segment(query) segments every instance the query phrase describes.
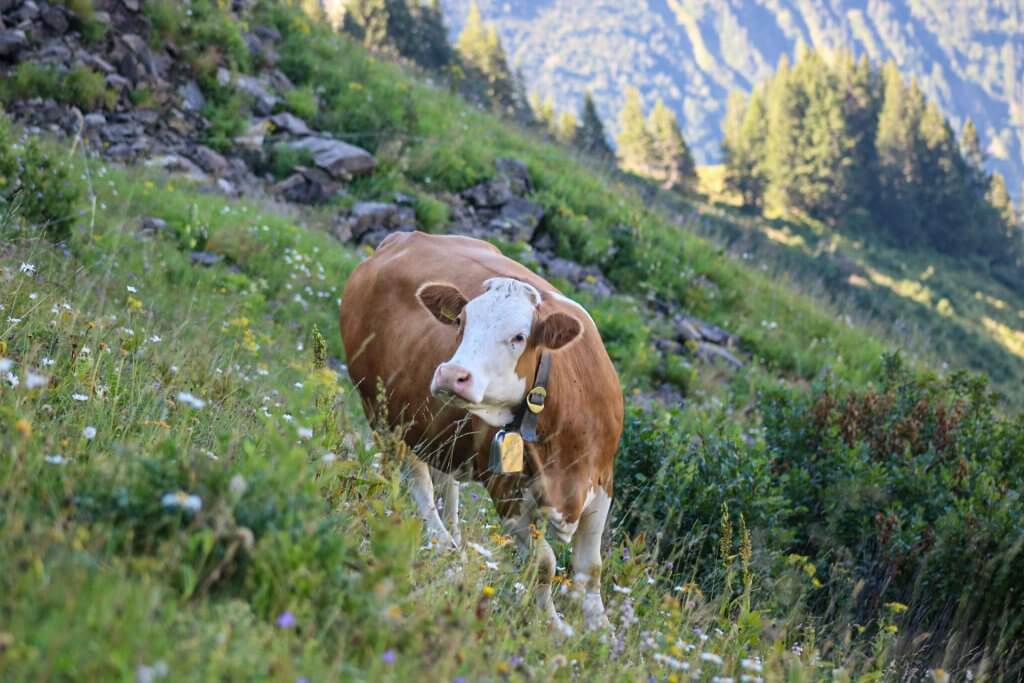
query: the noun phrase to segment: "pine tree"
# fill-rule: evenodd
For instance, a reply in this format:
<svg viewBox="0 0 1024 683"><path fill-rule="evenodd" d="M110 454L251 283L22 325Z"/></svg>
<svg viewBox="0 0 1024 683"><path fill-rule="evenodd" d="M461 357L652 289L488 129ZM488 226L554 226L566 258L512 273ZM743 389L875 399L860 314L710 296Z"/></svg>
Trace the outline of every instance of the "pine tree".
<svg viewBox="0 0 1024 683"><path fill-rule="evenodd" d="M624 170L648 176L651 172L651 163L654 158L654 142L645 121L640 93L635 87L626 89L624 105L619 116L619 135L617 139L618 155L620 165Z"/></svg>
<svg viewBox="0 0 1024 683"><path fill-rule="evenodd" d="M696 181L696 168L691 152L682 135L675 114L664 104L663 100L659 97L651 114L648 125L654 146L653 163L656 177L662 181L664 189L683 188L692 188Z"/></svg>
<svg viewBox="0 0 1024 683"><path fill-rule="evenodd" d="M857 218L866 216L872 203L878 195L878 177L875 144L881 95L878 76L866 55L855 63L851 53L845 52L839 56L836 73L843 98L843 114L846 129L852 143L851 162L848 168L848 204L850 211L841 218L851 225L858 222Z"/></svg>
<svg viewBox="0 0 1024 683"><path fill-rule="evenodd" d="M787 56L783 55L775 76L769 83L765 93L765 100L768 123L765 144L764 173L767 181L765 201L768 206L776 210L785 210L792 202L798 164L800 121L803 109L802 92L793 81Z"/></svg>
<svg viewBox="0 0 1024 683"><path fill-rule="evenodd" d="M761 89L755 89L747 102L743 93L734 93L728 101L733 113L727 116L727 123L724 150L726 169L726 186L740 195L743 207L750 210L762 209L766 182L764 166L766 127L765 114Z"/></svg>
<svg viewBox="0 0 1024 683"><path fill-rule="evenodd" d="M917 134L923 107L919 91L916 87L906 88L894 62L888 62L883 69L884 90L876 136L876 150L879 172L880 194L874 211L898 244L906 246L923 241L923 214L919 194L921 179L919 157L920 145Z"/></svg>
<svg viewBox="0 0 1024 683"><path fill-rule="evenodd" d="M604 126L598 113L591 93L589 91L585 94L580 115L580 123L575 142L576 146L584 152L603 158L612 157L612 151L608 143Z"/></svg>
<svg viewBox="0 0 1024 683"><path fill-rule="evenodd" d="M426 6L416 0L350 0L344 9L343 28L370 49L395 53L428 68L440 69L450 64L454 56L448 41L442 13L436 2Z"/></svg>
<svg viewBox="0 0 1024 683"><path fill-rule="evenodd" d="M577 137L578 126L576 118L574 114L570 112L563 112L558 115L552 131L553 134L558 141L564 144L571 144Z"/></svg>
<svg viewBox="0 0 1024 683"><path fill-rule="evenodd" d="M475 81L484 99L502 110L515 110L518 105L516 94L517 90L508 63L506 55L495 26L484 23L477 2L471 3L465 26L456 43L457 50L464 63L468 78L471 82Z"/></svg>

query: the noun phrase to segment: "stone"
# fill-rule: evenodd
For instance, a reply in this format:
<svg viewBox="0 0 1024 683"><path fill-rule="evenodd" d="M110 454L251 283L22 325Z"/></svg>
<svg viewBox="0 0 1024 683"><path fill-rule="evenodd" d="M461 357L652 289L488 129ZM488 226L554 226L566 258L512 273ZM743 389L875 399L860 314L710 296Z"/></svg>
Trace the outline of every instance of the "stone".
<svg viewBox="0 0 1024 683"><path fill-rule="evenodd" d="M685 341L689 341L698 342L702 340L702 336L698 329L687 318L680 318L676 320L676 330L680 338Z"/></svg>
<svg viewBox="0 0 1024 683"><path fill-rule="evenodd" d="M84 119L85 124L90 127L104 127L107 123L107 119L102 113L96 112L85 114Z"/></svg>
<svg viewBox="0 0 1024 683"><path fill-rule="evenodd" d="M62 35L67 32L70 26L70 19L69 12L62 7L51 5L46 5L41 11L40 16L42 23L58 35Z"/></svg>
<svg viewBox="0 0 1024 683"><path fill-rule="evenodd" d="M290 202L306 204L318 204L323 203L342 192L342 187L326 173L318 168L296 167L291 175L278 183L271 188L271 192L280 196Z"/></svg>
<svg viewBox="0 0 1024 683"><path fill-rule="evenodd" d="M6 30L0 32L0 58L9 58L14 57L21 51L27 47L28 41L26 34L20 30Z"/></svg>
<svg viewBox="0 0 1024 683"><path fill-rule="evenodd" d="M159 157L155 157L145 161L145 166L153 168L157 168L169 173L174 173L183 175L194 181L200 182L204 182L208 180L208 176L194 163L188 159L180 155L171 153Z"/></svg>
<svg viewBox="0 0 1024 683"><path fill-rule="evenodd" d="M499 158L495 160L495 165L499 176L503 176L509 179L511 187L511 191L518 196L524 196L532 192L533 187L526 164L521 161L509 158Z"/></svg>
<svg viewBox="0 0 1024 683"><path fill-rule="evenodd" d="M544 215L544 211L541 206L528 200L517 197L512 197L502 206L498 215L488 223L488 227L498 230L511 240L529 242L532 238Z"/></svg>
<svg viewBox="0 0 1024 683"><path fill-rule="evenodd" d="M307 150L312 153L315 164L335 178L345 180L355 176L370 174L376 168L376 160L370 153L359 147L334 139L315 136L309 136L288 144L290 148Z"/></svg>
<svg viewBox="0 0 1024 683"><path fill-rule="evenodd" d="M144 217L140 220L139 231L143 233L154 234L163 232L167 227L166 221L162 219L154 217Z"/></svg>
<svg viewBox="0 0 1024 683"><path fill-rule="evenodd" d="M234 138L234 142L241 147L243 151L257 154L261 154L264 142L268 129L267 119L257 119L251 121L246 133L241 136Z"/></svg>
<svg viewBox="0 0 1024 683"><path fill-rule="evenodd" d="M207 267L213 266L219 263L223 260L223 256L205 251L192 251L190 254L191 262L195 265L201 265Z"/></svg>
<svg viewBox="0 0 1024 683"><path fill-rule="evenodd" d="M463 191L461 195L469 204L476 208L497 208L502 206L517 197L512 192L512 188L510 180L504 177L499 177L484 182Z"/></svg>
<svg viewBox="0 0 1024 683"><path fill-rule="evenodd" d="M708 364L715 365L719 365L723 364L733 369L739 369L744 367L744 363L733 355L730 351L723 347L715 344L704 342L698 342L697 357Z"/></svg>
<svg viewBox="0 0 1024 683"><path fill-rule="evenodd" d="M10 15L15 24L21 24L25 22L33 22L40 18L40 7L32 0L26 0Z"/></svg>
<svg viewBox="0 0 1024 683"><path fill-rule="evenodd" d="M206 104L205 98L198 84L195 80L190 80L179 87L178 92L182 99L182 106L185 111L194 112L201 112Z"/></svg>
<svg viewBox="0 0 1024 683"><path fill-rule="evenodd" d="M194 160L202 169L216 177L221 177L225 175L229 168L229 163L225 157L212 149L203 145L198 145L195 149L192 156Z"/></svg>
<svg viewBox="0 0 1024 683"><path fill-rule="evenodd" d="M242 92L253 98L253 110L257 115L264 116L270 115L280 100L277 96L271 93L268 88L260 79L250 76L242 74L237 74L234 79L234 85Z"/></svg>
<svg viewBox="0 0 1024 683"><path fill-rule="evenodd" d="M262 25L254 28L253 33L257 36L265 40L275 43L280 42L282 38L281 33L275 28L271 26Z"/></svg>
<svg viewBox="0 0 1024 683"><path fill-rule="evenodd" d="M139 0L121 0L122 3L128 11L137 12L140 10L140 5Z"/></svg>
<svg viewBox="0 0 1024 683"><path fill-rule="evenodd" d="M270 122L274 125L275 132L282 131L295 136L308 136L314 134L311 128L300 118L288 112L282 112L270 117Z"/></svg>
<svg viewBox="0 0 1024 683"><path fill-rule="evenodd" d="M82 62L96 70L101 72L105 75L116 73L115 67L99 55L84 51L80 51L77 56Z"/></svg>
<svg viewBox="0 0 1024 683"><path fill-rule="evenodd" d="M116 90L124 90L132 87L131 81L117 73L106 75L105 82L107 86Z"/></svg>

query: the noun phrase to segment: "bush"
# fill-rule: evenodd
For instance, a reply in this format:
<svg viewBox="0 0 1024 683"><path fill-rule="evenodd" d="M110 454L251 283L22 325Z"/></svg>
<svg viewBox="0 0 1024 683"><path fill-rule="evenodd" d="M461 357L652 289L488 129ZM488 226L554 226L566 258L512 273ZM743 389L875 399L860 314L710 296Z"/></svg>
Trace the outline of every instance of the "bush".
<svg viewBox="0 0 1024 683"><path fill-rule="evenodd" d="M102 106L106 109L111 109L117 104L118 94L113 90L108 88L103 75L87 67L81 66L75 66L64 79L63 88L65 92L63 96L68 102L76 105L85 110L92 110Z"/></svg>
<svg viewBox="0 0 1024 683"><path fill-rule="evenodd" d="M22 62L0 88L0 95L4 101L8 102L36 97L55 100L62 103L76 106L87 111L101 107L110 109L117 105L118 93L107 87L104 76L88 67L80 65L63 74L54 67L30 62Z"/></svg>
<svg viewBox="0 0 1024 683"><path fill-rule="evenodd" d="M77 17L82 36L87 43L97 43L105 37L107 29L106 25L97 20L95 8L93 0L62 0L62 4Z"/></svg>
<svg viewBox="0 0 1024 683"><path fill-rule="evenodd" d="M292 113L310 123L314 122L319 110L319 104L317 96L312 87L308 86L293 88L284 95L285 108Z"/></svg>
<svg viewBox="0 0 1024 683"><path fill-rule="evenodd" d="M290 175L297 166L309 166L312 162L312 153L306 149L297 149L282 143L274 145L270 150L269 169L275 179L280 180Z"/></svg>
<svg viewBox="0 0 1024 683"><path fill-rule="evenodd" d="M203 140L206 145L221 152L229 151L234 145L234 138L244 133L247 119L244 113L245 107L245 96L231 88L217 88L207 91L208 100L203 110L203 114L209 120L209 127L203 132Z"/></svg>
<svg viewBox="0 0 1024 683"><path fill-rule="evenodd" d="M36 137L30 137L22 144L15 141L12 127L6 116L0 110L0 212L7 214L11 213L29 223L40 227L54 239L65 239L70 233L75 205L79 197L80 189L72 179L69 166L65 160L53 156L42 146Z"/></svg>

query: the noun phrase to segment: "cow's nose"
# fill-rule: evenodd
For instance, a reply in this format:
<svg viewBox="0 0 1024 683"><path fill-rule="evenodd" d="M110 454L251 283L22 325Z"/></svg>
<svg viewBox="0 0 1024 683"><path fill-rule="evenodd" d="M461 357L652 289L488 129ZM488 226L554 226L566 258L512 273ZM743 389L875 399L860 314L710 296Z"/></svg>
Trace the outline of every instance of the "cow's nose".
<svg viewBox="0 0 1024 683"><path fill-rule="evenodd" d="M472 373L467 369L459 365L451 363L444 363L436 369L432 383L431 394L438 395L448 393L473 403L473 393L474 385Z"/></svg>

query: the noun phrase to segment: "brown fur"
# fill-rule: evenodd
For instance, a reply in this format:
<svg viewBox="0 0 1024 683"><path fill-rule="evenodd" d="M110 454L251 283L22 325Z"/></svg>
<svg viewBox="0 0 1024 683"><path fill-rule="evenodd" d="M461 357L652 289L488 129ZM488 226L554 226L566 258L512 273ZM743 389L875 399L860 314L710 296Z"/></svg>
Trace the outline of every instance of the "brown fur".
<svg viewBox="0 0 1024 683"><path fill-rule="evenodd" d="M378 382L383 382L387 395L386 415L391 427L406 427L404 439L423 461L448 473L469 464L476 479L486 485L502 518L515 514L524 488L530 486L542 505L554 506L570 524L579 519L588 489L599 485L612 494L613 463L623 425L623 398L618 377L592 320L573 305L550 297L559 291L541 278L485 242L462 236L436 236L417 232L391 234L372 257L358 266L349 279L342 297L340 324L350 375L357 384L369 416L382 414L377 402ZM553 351L547 401L538 421L539 444L529 444L524 474L495 476L488 472L488 447L496 430L467 412L444 405L428 393L433 370L454 355L461 333L459 325L442 323L437 311L453 312L458 301L447 288L430 288L423 302L416 296L430 284L452 285L469 300L483 293L483 283L491 277L513 277L533 285L543 295L533 332L516 370L532 387L544 342L553 347L572 341ZM576 336L576 325L582 326L582 334Z"/></svg>

